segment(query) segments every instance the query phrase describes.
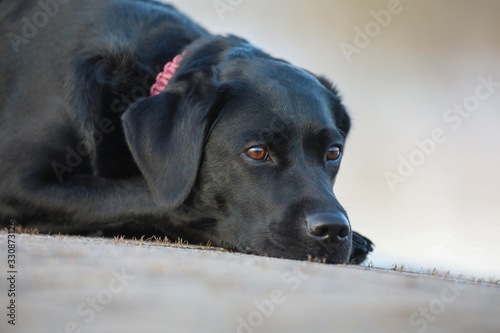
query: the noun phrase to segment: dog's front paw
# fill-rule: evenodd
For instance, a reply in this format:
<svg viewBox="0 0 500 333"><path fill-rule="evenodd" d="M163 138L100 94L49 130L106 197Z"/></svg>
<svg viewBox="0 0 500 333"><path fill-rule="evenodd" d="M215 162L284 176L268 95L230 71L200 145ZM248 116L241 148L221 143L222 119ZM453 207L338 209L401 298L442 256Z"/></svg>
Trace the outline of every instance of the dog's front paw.
<svg viewBox="0 0 500 333"><path fill-rule="evenodd" d="M349 260L351 264L361 264L367 257L369 253L373 251L374 244L370 240L356 232L353 232L352 243L352 248L350 256L350 260Z"/></svg>

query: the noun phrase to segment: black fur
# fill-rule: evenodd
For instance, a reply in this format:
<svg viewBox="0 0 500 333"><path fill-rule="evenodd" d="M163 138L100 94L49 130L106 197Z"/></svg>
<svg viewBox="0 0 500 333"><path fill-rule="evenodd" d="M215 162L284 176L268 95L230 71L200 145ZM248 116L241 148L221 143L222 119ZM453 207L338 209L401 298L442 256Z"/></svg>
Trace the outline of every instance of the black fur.
<svg viewBox="0 0 500 333"><path fill-rule="evenodd" d="M213 36L172 7L155 1L125 0L73 0L63 4L52 0L47 23L27 33L33 13L44 10L36 0L2 0L0 4L0 179L0 221L5 226L12 218L25 227L36 227L42 232L91 232L111 227L154 228L170 236L181 236L192 242L208 242L245 252L295 259L314 257L333 263L361 262L372 249L372 242L351 231L346 213L331 192L341 161L326 161L326 151L334 144L342 149L350 127L350 120L337 92L329 81L274 58L236 36ZM180 67L163 93L149 98L149 89L165 63L182 51L185 55ZM270 153L265 161L253 161L244 152L252 146L262 146ZM334 231L330 226L343 223L345 227Z"/></svg>

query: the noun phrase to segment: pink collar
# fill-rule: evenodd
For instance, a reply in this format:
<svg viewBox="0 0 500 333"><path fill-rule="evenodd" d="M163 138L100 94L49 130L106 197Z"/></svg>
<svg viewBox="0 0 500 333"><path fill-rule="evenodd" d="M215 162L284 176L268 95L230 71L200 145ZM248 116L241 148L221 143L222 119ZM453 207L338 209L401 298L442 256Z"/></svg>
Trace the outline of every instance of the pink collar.
<svg viewBox="0 0 500 333"><path fill-rule="evenodd" d="M157 95L165 89L173 75L174 75L179 65L182 60L185 53L176 56L172 61L167 63L164 67L163 71L157 75L155 84L151 88L150 94L153 96Z"/></svg>

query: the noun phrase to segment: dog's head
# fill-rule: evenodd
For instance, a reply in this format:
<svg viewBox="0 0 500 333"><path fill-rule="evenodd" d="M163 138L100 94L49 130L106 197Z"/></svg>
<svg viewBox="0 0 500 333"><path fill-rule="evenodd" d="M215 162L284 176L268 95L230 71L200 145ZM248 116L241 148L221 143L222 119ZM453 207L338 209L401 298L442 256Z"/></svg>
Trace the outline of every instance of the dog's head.
<svg viewBox="0 0 500 333"><path fill-rule="evenodd" d="M339 169L346 136L350 126L349 118L334 88L325 80L268 55L235 37L213 37L189 47L180 67L165 90L157 96L145 98L132 105L122 117L128 143L134 157L157 200L192 229L206 234L208 238L219 240L242 251L294 259L318 258L333 263L344 263L348 261L351 248L352 232L346 213L335 197L332 190Z"/></svg>

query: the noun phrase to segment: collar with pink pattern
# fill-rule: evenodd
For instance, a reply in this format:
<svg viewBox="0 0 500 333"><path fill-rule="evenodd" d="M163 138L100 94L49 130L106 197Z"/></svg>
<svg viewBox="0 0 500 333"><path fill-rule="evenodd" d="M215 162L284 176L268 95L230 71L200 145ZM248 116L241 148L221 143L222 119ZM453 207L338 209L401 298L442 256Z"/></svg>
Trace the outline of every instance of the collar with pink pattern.
<svg viewBox="0 0 500 333"><path fill-rule="evenodd" d="M176 56L172 61L167 63L164 67L163 71L157 75L155 84L151 88L150 95L153 96L157 95L163 91L166 87L179 66L179 65L182 60L185 53Z"/></svg>

